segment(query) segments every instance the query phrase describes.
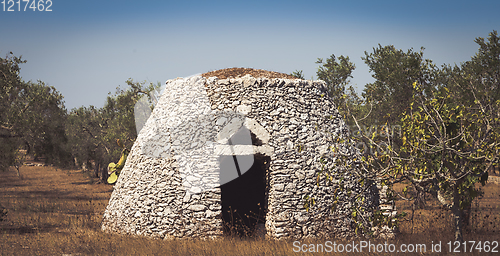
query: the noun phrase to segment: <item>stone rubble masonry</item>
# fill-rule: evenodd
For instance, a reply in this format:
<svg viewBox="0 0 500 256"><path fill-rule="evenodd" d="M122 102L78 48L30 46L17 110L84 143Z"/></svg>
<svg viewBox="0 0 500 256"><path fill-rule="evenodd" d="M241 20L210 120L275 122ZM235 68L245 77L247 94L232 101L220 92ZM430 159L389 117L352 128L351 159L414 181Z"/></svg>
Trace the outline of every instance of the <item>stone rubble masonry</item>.
<svg viewBox="0 0 500 256"><path fill-rule="evenodd" d="M198 76L168 80L166 89L148 121L140 132L117 182L103 217L102 228L106 232L154 237L165 239L190 238L211 239L223 237L221 197L217 169L212 166L217 160L199 157L192 164L202 166L196 171L182 171L180 167L188 165L175 157L175 152L179 153L180 148L175 148L177 138L182 140L184 126L189 126L189 117L197 116L190 113L176 113L168 107L176 104L188 104L188 99L194 101L185 89L198 90L193 84L203 83L205 99L210 109L184 108L206 114L199 122L205 122L200 132L207 134L204 138L225 141L224 129L231 130L232 120L236 120L236 126L246 126L259 141L259 145L253 145L254 151L270 157L268 171L267 210L265 228L266 237L276 239L337 238L355 237L354 224L351 218L352 197L358 193L365 194L365 209L368 218L371 210L378 206L378 199L371 187L362 187L358 182L356 175L333 175L333 185L326 185L326 179L320 179L317 187L317 177L322 168L336 168L333 164L336 157L330 149L338 138L347 138L348 129L328 95L323 81L309 81L297 79L257 78L248 75L238 78L219 79L215 77L206 78ZM332 213L335 189L341 177L345 187L353 192L342 191L337 194L339 202ZM307 212L304 206L304 199L306 195L314 196L316 203ZM161 126L165 118L183 127L178 129ZM344 154L354 155L356 150L344 146ZM193 141L195 151L201 148ZM327 160L322 167L321 157Z"/></svg>

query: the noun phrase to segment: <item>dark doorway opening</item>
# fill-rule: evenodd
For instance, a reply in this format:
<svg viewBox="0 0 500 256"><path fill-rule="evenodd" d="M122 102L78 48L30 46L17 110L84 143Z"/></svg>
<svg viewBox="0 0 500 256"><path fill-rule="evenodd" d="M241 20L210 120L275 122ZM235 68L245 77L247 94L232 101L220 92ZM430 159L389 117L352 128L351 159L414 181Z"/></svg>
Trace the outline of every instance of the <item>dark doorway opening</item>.
<svg viewBox="0 0 500 256"><path fill-rule="evenodd" d="M251 236L259 224L265 224L265 217L267 210L268 184L268 169L270 161L270 157L260 154L255 154L253 164L249 170L245 172L239 177L227 183L220 186L221 190L222 215L224 224L223 231L225 235ZM234 160L233 156L220 156L220 163L221 167L232 164Z"/></svg>

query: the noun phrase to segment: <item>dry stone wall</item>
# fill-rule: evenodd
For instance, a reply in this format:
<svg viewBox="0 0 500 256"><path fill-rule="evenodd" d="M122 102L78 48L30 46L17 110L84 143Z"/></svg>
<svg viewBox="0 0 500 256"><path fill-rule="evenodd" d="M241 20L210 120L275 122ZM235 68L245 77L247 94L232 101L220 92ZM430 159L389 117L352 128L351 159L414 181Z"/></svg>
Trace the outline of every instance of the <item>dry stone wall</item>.
<svg viewBox="0 0 500 256"><path fill-rule="evenodd" d="M216 238L223 235L221 192L221 171L218 166L219 155L228 155L228 138L242 127L250 131L253 139L252 145L236 145L231 148L233 155L246 155L257 154L270 157L270 162L266 166L266 202L265 233L268 238L295 239L322 237L351 237L355 235L353 222L350 218L353 198L360 192L365 198L364 208L368 215L379 204L375 186L369 184L363 187L358 183L359 177L353 174L334 175L331 185L326 185L326 179L318 179L318 173L325 168L334 169L335 156L331 149L338 139L348 137L348 129L327 94L324 82L293 79L279 79L255 78L248 75L240 78L219 79L215 77L206 78L199 76L167 81L167 88L135 143L114 190L103 218L102 229L110 232L157 237L166 239L179 238ZM317 203L307 211L304 207L304 196L313 196ZM348 155L355 155L355 149L340 145L341 150ZM337 184L341 180L346 189L336 193ZM333 213L332 206L335 199L339 201ZM197 109L200 105L209 107ZM185 134L196 134L190 137Z"/></svg>

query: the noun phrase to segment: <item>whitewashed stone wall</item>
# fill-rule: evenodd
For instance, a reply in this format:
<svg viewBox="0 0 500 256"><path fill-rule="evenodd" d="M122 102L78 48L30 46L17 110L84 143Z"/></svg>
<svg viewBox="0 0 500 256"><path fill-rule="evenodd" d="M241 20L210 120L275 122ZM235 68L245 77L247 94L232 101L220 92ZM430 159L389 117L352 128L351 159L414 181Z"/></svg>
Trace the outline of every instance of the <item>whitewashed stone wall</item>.
<svg viewBox="0 0 500 256"><path fill-rule="evenodd" d="M362 188L357 182L359 178L354 175L335 176L332 182L337 183L342 177L345 186L353 192L348 195L345 191L337 195L339 200L335 212L330 212L334 199L335 186L317 186L317 174L322 170L321 157L327 160L325 168L333 168L334 155L330 148L338 138L347 136L348 130L327 94L324 82L299 80L256 78L247 75L241 78L218 80L215 76L207 79L200 76L167 81L167 88L142 131L133 147L111 197L103 218L102 230L124 234L143 235L167 239L176 238L216 238L222 236L221 199L217 161L217 157L202 157L210 150L210 156L222 155L226 147L217 144L222 142L231 125L247 127L261 141L261 145L253 145L253 151L271 157L267 173L269 187L267 195L266 236L270 238L298 239L320 237L354 237L354 227L351 218L352 199L356 193L364 193L366 212L378 206L378 197L374 195L374 186ZM192 118L205 124L197 134L199 141L212 141L216 143L200 145L193 139L194 146L188 150L178 140L192 140L192 138L183 138L184 131L189 131ZM190 105L185 99L196 105L208 99L207 105L210 109L183 108L187 113L176 112L178 104ZM303 205L306 194L316 197L316 204L307 212ZM344 148L345 153L354 154L355 150L351 148ZM247 149L241 148L240 154L244 155ZM325 179L320 179L318 183L325 185ZM188 163L182 159L194 159Z"/></svg>

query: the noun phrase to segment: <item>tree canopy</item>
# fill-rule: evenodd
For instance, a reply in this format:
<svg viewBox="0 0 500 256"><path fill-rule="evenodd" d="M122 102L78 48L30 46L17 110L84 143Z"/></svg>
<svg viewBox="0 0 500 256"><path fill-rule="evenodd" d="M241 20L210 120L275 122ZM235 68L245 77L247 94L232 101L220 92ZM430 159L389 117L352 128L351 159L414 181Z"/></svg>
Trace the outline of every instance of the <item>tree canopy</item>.
<svg viewBox="0 0 500 256"><path fill-rule="evenodd" d="M440 69L435 67L430 60L424 60L421 53L414 53L411 49L406 53L391 46L375 48L373 54L366 54L365 60L374 74L376 81L366 86L364 96L373 109L370 113L376 117L368 122L379 122L383 120L385 124L367 133L358 120L366 117L352 116L362 136L352 137L352 145L365 145L360 148L360 156L356 166L362 169L368 179L378 180L383 186L403 182L408 184L402 196L415 201L417 196L405 195L408 190L418 191L432 195L445 207L449 209L454 217L454 232L456 240L463 241L463 227L467 221L467 211L476 197L481 194L481 188L476 186L477 182L484 185L488 177L488 170L499 164L500 144L500 103L499 96L500 48L497 32L493 30L486 41L482 38L475 39L479 46L479 51L471 60L452 67L445 65ZM390 133L390 122L401 124L401 134Z"/></svg>
<svg viewBox="0 0 500 256"><path fill-rule="evenodd" d="M159 83L155 85L151 83L147 86L145 82L139 83L130 79L126 81L128 88L124 90L118 87L115 94L107 97L104 107L100 108L96 108L93 106L76 108L69 113L66 125L66 133L70 139L68 144L72 153L78 164L85 164L90 167L93 163L96 177L99 174L102 180L106 180L107 167L110 162L116 161L120 158L123 148L117 145L116 141L119 139L124 145L124 147L130 149L134 142L137 136L134 114L134 107L138 100L143 96L148 97L153 90L159 88Z"/></svg>
<svg viewBox="0 0 500 256"><path fill-rule="evenodd" d="M370 120L382 124L386 122L393 124L400 121L398 116L408 109L412 96L414 90L412 86L414 82L424 86L431 85L435 79L437 69L430 59L423 59L423 46L418 53L410 49L405 52L400 49L396 49L393 45L383 46L379 44L377 48L373 48L373 53L369 53L365 51L365 57L362 57L376 81L366 85L363 91L363 96L372 106L374 110Z"/></svg>
<svg viewBox="0 0 500 256"><path fill-rule="evenodd" d="M79 164L85 163L89 167L93 164L97 173L103 173L109 162L119 158L122 150L116 143L117 138L123 142L125 147L131 147L137 135L134 117L134 106L141 96L146 95L159 87L159 85L140 83L131 80L126 81L128 88L124 89L117 88L116 93L107 97L104 107L98 108L93 106L76 108L69 112L65 109L63 97L54 87L48 85L41 81L33 82L24 82L20 76L20 65L27 62L11 53L5 58L0 58L0 155L0 169L4 170L13 165L22 164L19 160L24 153L44 158L46 162L63 166L74 164L73 158Z"/></svg>
<svg viewBox="0 0 500 256"><path fill-rule="evenodd" d="M26 62L19 57L15 57L12 53L5 58L0 58L1 69L0 84L1 88L0 99L0 138L2 141L0 148L2 156L0 167L5 170L8 166L13 165L19 155L19 150L25 150L36 157L45 157L47 163L52 163L61 164L68 161L69 155L65 149L66 138L64 130L64 126L66 117L66 111L64 106L63 97L54 87L46 85L42 80L35 83L30 81L28 82L23 81L19 75L20 69L19 65Z"/></svg>

